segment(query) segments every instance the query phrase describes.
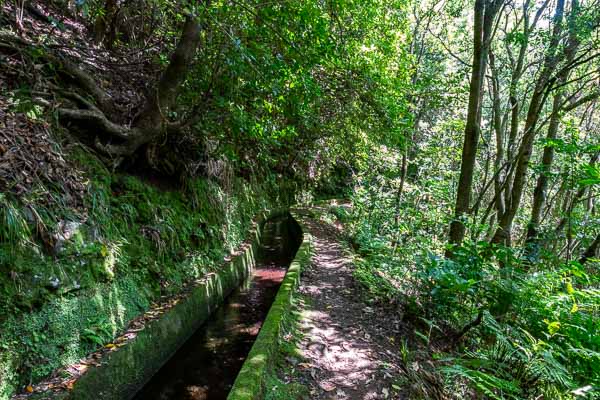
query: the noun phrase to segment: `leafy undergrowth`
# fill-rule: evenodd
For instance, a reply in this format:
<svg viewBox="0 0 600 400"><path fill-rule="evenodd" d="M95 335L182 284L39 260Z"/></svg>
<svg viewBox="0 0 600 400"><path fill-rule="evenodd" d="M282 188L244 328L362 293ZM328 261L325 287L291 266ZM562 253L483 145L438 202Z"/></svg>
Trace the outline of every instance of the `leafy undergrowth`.
<svg viewBox="0 0 600 400"><path fill-rule="evenodd" d="M360 210L355 207L352 213L338 207L331 207L330 215L352 227L352 242L360 256L354 274L357 281L364 286L374 301L398 304L418 343L406 341L400 350L409 357L426 351L434 368L411 374L409 361L406 384L414 386L416 382L438 379L445 389L442 398L468 398L476 396L493 399L526 399L539 398L552 399L597 398L600 378L600 296L597 263L584 266L575 261L564 263L548 258L534 265L515 251L483 242L477 243L466 242L463 247L456 249L452 259L447 259L432 252L426 240L421 243L394 246L387 236L377 233L377 228L366 224Z"/></svg>
<svg viewBox="0 0 600 400"><path fill-rule="evenodd" d="M9 273L0 275L0 397L4 398L19 389L46 376L58 367L75 362L86 354L109 342L133 318L149 308L151 304L162 296L178 293L184 284L218 267L225 254L234 249L244 240L252 219L262 209L287 202L274 182L248 182L242 179L235 179L225 185L213 180L198 178L188 181L183 189L164 190L135 176L111 173L93 156L77 146L67 157L86 179L82 211L77 211L59 204L28 201L22 197L3 195L0 199L0 216L3 221L0 237L0 269Z"/></svg>

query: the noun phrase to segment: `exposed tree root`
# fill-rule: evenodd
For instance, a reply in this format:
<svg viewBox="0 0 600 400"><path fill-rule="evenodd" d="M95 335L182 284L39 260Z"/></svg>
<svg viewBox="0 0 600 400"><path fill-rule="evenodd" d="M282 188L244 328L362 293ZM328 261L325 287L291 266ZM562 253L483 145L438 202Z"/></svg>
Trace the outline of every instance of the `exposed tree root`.
<svg viewBox="0 0 600 400"><path fill-rule="evenodd" d="M113 113L116 111L111 97L95 83L95 81L91 76L71 62L63 57L49 54L47 59L60 67L60 71L66 74L75 81L78 86L87 94L91 95L95 101L98 108L106 113Z"/></svg>
<svg viewBox="0 0 600 400"><path fill-rule="evenodd" d="M136 131L119 124L116 124L108 120L105 115L97 110L89 109L58 108L58 114L61 119L83 122L94 123L96 128L100 129L105 133L123 140L131 140L133 136L137 136L132 132Z"/></svg>
<svg viewBox="0 0 600 400"><path fill-rule="evenodd" d="M180 132L189 122L171 122L166 118L170 109L175 106L180 87L185 80L188 71L193 61L199 43L201 27L196 18L190 16L186 20L179 43L173 53L169 64L159 80L155 90L147 96L142 110L130 124L116 123L114 117L119 114L115 103L109 94L98 85L95 78L61 54L49 52L46 48L41 52L48 62L56 66L62 76L67 78L77 89L67 90L53 86L52 90L68 101L59 105L56 110L60 121L64 123L75 123L94 136L93 146L96 150L109 157L122 159L131 156L142 146L157 141L166 135ZM7 34L0 34L0 46L20 51L37 45L15 35ZM52 103L40 99L37 103L47 105Z"/></svg>

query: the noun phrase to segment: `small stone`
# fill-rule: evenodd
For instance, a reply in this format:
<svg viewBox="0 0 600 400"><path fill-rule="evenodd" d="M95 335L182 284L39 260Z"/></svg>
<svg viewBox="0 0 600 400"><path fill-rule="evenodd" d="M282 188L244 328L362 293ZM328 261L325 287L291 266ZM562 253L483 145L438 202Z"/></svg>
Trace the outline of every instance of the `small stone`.
<svg viewBox="0 0 600 400"><path fill-rule="evenodd" d="M292 357L286 357L286 360L291 364L295 366L296 365L297 365L299 361L296 358Z"/></svg>
<svg viewBox="0 0 600 400"><path fill-rule="evenodd" d="M59 278L55 277L51 277L50 279L49 277L49 282L48 287L53 290L57 290L60 286L60 282Z"/></svg>
<svg viewBox="0 0 600 400"><path fill-rule="evenodd" d="M70 221L60 221L57 226L57 230L53 236L55 244L55 252L60 252L63 248L65 243L78 233L82 222Z"/></svg>

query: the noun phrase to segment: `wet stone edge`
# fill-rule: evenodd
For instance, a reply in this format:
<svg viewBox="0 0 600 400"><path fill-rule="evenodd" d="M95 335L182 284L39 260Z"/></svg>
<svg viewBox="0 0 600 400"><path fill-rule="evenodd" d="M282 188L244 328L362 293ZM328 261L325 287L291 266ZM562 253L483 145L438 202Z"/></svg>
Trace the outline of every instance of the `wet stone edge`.
<svg viewBox="0 0 600 400"><path fill-rule="evenodd" d="M280 341L282 323L286 314L290 309L293 296L298 286L302 269L311 261L311 245L312 239L309 233L302 225L302 219L299 212L291 210L292 222L296 224L296 228L302 236L302 242L282 282L275 299L269 311L258 336L235 381L227 400L260 400L264 398L265 378L270 367L274 364Z"/></svg>

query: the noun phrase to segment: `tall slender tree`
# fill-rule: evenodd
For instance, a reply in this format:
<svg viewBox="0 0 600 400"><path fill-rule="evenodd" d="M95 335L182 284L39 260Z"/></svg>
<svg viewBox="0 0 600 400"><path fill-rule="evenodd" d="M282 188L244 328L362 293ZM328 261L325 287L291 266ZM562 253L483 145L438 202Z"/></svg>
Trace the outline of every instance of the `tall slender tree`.
<svg viewBox="0 0 600 400"><path fill-rule="evenodd" d="M510 246L511 240L511 234L513 222L519 208L525 188L530 159L532 155L533 145L537 132L537 127L541 112L548 95L548 87L551 82L551 77L559 62L557 51L561 37L565 0L558 0L556 6L553 22L553 28L548 48L546 52L541 70L537 77L533 93L530 99L521 144L518 150L510 190L510 196L506 205L506 210L499 220L499 225L492 239L492 243L502 243Z"/></svg>
<svg viewBox="0 0 600 400"><path fill-rule="evenodd" d="M548 176L554 160L554 147L552 142L556 139L560 122L561 112L564 94L561 87L554 94L551 114L546 139L547 144L544 148L542 159L542 170L537 179L533 197L531 216L527 231L527 240L530 245L530 249L534 249L533 243L537 238L539 229L539 225L542 217L542 211L546 201L546 195L548 183ZM576 21L578 9L578 4L577 0L573 0L571 4L571 10L569 18L569 39L564 51L566 63L571 63L575 57L579 43L576 32ZM557 86L562 87L568 78L570 70L566 69L562 69L557 76Z"/></svg>
<svg viewBox="0 0 600 400"><path fill-rule="evenodd" d="M483 86L483 82L487 66L488 56L493 35L496 16L504 0L476 0L474 8L473 49L473 58L470 82L468 107L461 161L461 167L453 219L450 225L449 242L453 245L458 245L463 241L466 231L463 218L470 213L470 206L478 142L479 143ZM451 255L451 249L446 255Z"/></svg>

